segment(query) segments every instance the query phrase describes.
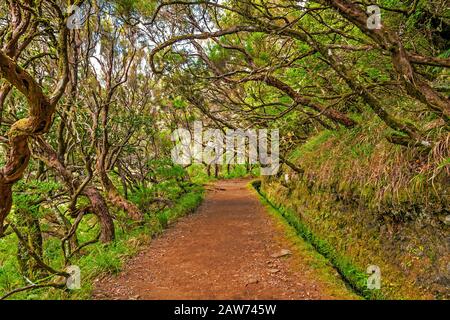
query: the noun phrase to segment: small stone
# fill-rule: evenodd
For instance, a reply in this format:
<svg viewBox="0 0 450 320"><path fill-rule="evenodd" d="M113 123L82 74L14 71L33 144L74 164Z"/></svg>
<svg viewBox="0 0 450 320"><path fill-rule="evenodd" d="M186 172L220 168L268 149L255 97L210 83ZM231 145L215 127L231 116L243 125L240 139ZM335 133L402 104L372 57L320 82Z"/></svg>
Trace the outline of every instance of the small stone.
<svg viewBox="0 0 450 320"><path fill-rule="evenodd" d="M272 273L277 273L281 271L278 269L269 269L269 272Z"/></svg>
<svg viewBox="0 0 450 320"><path fill-rule="evenodd" d="M291 251L286 249L282 249L281 251L270 256L273 258L278 258L282 257L293 254L291 252Z"/></svg>
<svg viewBox="0 0 450 320"><path fill-rule="evenodd" d="M259 280L255 278L252 278L248 280L246 285L252 284L256 284L260 281Z"/></svg>

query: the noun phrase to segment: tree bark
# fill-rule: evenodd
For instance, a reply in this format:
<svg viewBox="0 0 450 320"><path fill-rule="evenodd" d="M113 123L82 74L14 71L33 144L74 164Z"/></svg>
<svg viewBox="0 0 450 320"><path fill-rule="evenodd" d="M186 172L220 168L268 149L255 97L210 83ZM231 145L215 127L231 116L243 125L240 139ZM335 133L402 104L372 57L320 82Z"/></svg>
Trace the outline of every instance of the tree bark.
<svg viewBox="0 0 450 320"><path fill-rule="evenodd" d="M143 221L143 214L135 204L129 201L122 196L113 183L109 177L101 162L97 162L97 171L100 177L101 182L109 201L115 206L120 209L124 210L128 214L130 218L136 221Z"/></svg>
<svg viewBox="0 0 450 320"><path fill-rule="evenodd" d="M0 237L4 232L4 221L10 212L12 205L12 185L21 179L28 165L31 154L28 143L30 137L43 135L49 131L52 123L52 118L56 108L57 103L64 93L68 80L68 61L67 50L68 30L63 26L60 27L58 38L59 68L59 78L52 96L50 98L45 95L43 90L33 77L16 62L13 58L17 54L16 45L20 35L24 33L29 21L27 17L17 24L21 27L15 30L17 32L3 49L6 51L0 50L0 76L6 80L26 97L28 104L29 110L27 118L21 119L13 124L8 134L9 140L9 151L6 163L4 167L0 169ZM16 11L20 8L12 1L12 10ZM12 14L17 18L20 14Z"/></svg>
<svg viewBox="0 0 450 320"><path fill-rule="evenodd" d="M6 79L23 93L27 98L30 109L28 117L20 120L13 124L9 132L9 152L5 166L0 171L0 236L3 232L3 224L12 207L12 185L21 179L28 165L31 154L28 144L28 138L46 133L49 129L52 121L52 116L55 110L55 105L51 103L43 93L40 87L29 74L1 51L0 52L0 75Z"/></svg>
<svg viewBox="0 0 450 320"><path fill-rule="evenodd" d="M108 208L107 204L104 198L101 194L94 186L89 186L85 188L83 193L89 200L92 207L92 210L99 219L101 233L100 238L100 242L106 243L112 241L115 237L115 233L114 224L110 214Z"/></svg>

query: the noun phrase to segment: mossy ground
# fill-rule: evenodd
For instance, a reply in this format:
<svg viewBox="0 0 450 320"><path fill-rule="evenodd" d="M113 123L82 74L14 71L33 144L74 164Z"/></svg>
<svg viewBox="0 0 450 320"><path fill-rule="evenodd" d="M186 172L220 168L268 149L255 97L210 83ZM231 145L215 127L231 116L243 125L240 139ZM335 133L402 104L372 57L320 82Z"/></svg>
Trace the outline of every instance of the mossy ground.
<svg viewBox="0 0 450 320"><path fill-rule="evenodd" d="M283 231L287 240L295 249L297 255L301 257L303 263L310 267L311 274L305 274L305 276L313 276L317 281L326 284L322 288L324 292L338 299L348 299L359 300L365 298L354 291L348 283L342 277L336 268L328 258L318 252L311 243L302 238L299 233L285 218L280 211L276 208L260 193L256 189L253 184L249 184L249 188L255 193L266 208L278 229Z"/></svg>

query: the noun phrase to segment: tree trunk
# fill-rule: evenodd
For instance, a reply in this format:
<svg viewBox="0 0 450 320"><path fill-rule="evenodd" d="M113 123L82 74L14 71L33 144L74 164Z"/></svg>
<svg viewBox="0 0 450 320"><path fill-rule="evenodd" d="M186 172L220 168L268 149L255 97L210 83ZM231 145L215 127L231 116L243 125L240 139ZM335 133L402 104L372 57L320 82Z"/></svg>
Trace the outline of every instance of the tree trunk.
<svg viewBox="0 0 450 320"><path fill-rule="evenodd" d="M24 209L20 209L15 212L18 218L19 225L23 231L22 233L27 245L38 257L42 258L43 254L43 242L39 220L34 217L32 213ZM29 279L33 281L42 277L45 272L44 271L30 254L25 245L19 240L18 245L17 257L21 274Z"/></svg>
<svg viewBox="0 0 450 320"><path fill-rule="evenodd" d="M87 196L89 200L92 207L92 210L98 218L101 230L100 241L104 243L112 241L115 237L115 232L113 219L109 213L108 207L105 200L99 191L94 187L90 186L85 188L83 194Z"/></svg>
<svg viewBox="0 0 450 320"><path fill-rule="evenodd" d="M215 164L215 178L218 178L219 176L219 165L217 164Z"/></svg>
<svg viewBox="0 0 450 320"><path fill-rule="evenodd" d="M4 233L5 229L4 225L4 221L11 209L12 205L12 184L4 184L0 182L0 236Z"/></svg>
<svg viewBox="0 0 450 320"><path fill-rule="evenodd" d="M9 140L9 152L5 166L0 169L0 237L4 231L4 221L10 212L12 205L12 185L21 179L28 166L31 154L28 143L29 138L33 136L39 136L48 132L52 123L52 118L56 108L57 103L63 94L68 81L68 72L67 39L68 35L67 28L61 27L58 39L59 64L60 78L53 94L50 98L45 95L41 87L31 75L19 65L16 61L12 59L14 50L7 50L6 53L0 50L0 76L6 80L26 97L29 109L28 117L17 121L12 125L8 134Z"/></svg>
<svg viewBox="0 0 450 320"><path fill-rule="evenodd" d="M143 214L135 204L127 200L122 196L108 176L106 171L103 166L101 161L97 161L97 171L100 177L101 182L104 189L107 195L108 200L116 207L123 210L128 213L130 218L136 221L142 221L144 216Z"/></svg>

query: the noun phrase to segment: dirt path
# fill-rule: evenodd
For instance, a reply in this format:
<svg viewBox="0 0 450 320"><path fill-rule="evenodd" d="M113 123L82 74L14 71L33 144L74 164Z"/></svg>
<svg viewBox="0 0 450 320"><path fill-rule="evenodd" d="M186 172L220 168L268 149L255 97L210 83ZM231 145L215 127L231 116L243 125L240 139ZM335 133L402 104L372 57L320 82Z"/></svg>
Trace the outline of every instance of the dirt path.
<svg viewBox="0 0 450 320"><path fill-rule="evenodd" d="M196 213L180 220L129 262L122 273L117 276L109 276L99 280L94 291L93 299L322 299L345 298L328 293L328 283L314 279L311 267L304 262L283 232L256 197L247 186L248 180L221 181L210 187L206 199ZM283 250L290 250L291 254L281 257L274 257Z"/></svg>

